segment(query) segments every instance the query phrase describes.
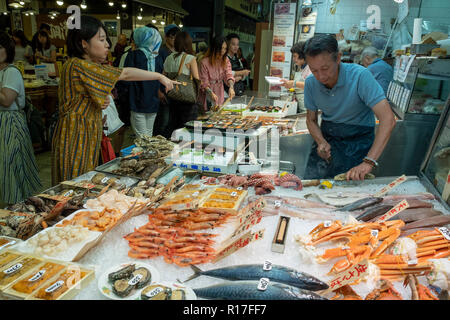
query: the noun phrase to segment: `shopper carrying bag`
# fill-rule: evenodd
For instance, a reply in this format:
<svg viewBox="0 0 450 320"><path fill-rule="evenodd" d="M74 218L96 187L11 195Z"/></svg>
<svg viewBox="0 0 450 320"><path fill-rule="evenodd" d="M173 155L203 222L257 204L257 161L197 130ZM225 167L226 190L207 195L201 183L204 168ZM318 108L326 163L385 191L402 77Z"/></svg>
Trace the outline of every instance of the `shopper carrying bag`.
<svg viewBox="0 0 450 320"><path fill-rule="evenodd" d="M177 74L176 75L168 74L168 77L173 80L182 83L181 85L175 85L173 90L168 93L169 98L180 102L193 104L197 102L197 97L198 87L197 80L193 78L192 72L188 75L182 73L183 66L188 55L185 53L183 53Z"/></svg>
<svg viewBox="0 0 450 320"><path fill-rule="evenodd" d="M168 130L170 136L176 129L184 127L185 123L197 119L198 111L197 98L199 86L199 72L196 58L192 46L192 39L187 32L180 32L176 34L174 45L176 50L167 57L164 63L164 73L170 78L177 79L177 83L184 83L182 84L174 85L174 89L168 95L170 99L169 105L170 111Z"/></svg>

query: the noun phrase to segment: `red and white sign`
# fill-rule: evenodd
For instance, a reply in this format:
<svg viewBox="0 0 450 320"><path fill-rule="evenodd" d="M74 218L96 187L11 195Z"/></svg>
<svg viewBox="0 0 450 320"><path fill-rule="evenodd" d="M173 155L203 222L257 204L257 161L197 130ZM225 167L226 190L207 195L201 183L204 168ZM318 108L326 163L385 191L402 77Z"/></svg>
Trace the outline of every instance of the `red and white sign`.
<svg viewBox="0 0 450 320"><path fill-rule="evenodd" d="M409 205L406 199L402 201L393 208L386 213L379 217L376 221L378 223L383 222L388 220L409 207Z"/></svg>

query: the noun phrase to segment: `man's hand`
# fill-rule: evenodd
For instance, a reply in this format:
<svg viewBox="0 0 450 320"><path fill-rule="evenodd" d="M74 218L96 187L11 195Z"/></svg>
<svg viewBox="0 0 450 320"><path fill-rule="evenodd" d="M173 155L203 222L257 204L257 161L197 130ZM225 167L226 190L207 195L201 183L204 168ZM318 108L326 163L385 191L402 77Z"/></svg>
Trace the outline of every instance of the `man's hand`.
<svg viewBox="0 0 450 320"><path fill-rule="evenodd" d="M347 181L350 180L364 180L365 176L372 171L373 167L369 164L365 162L364 162L353 168L346 173L346 177Z"/></svg>
<svg viewBox="0 0 450 320"><path fill-rule="evenodd" d="M319 144L317 148L317 152L320 157L325 160L327 160L331 158L331 145L326 142Z"/></svg>

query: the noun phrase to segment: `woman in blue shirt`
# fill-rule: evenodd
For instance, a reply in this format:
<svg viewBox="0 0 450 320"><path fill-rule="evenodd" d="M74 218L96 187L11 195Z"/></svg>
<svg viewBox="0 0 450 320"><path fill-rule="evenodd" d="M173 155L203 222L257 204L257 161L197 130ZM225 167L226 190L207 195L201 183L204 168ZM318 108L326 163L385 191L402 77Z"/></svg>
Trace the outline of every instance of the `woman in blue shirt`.
<svg viewBox="0 0 450 320"><path fill-rule="evenodd" d="M128 97L130 110L130 122L134 132L137 136L141 136L145 135L152 136L155 119L159 108L159 101L158 92L161 87L159 81L143 81L139 82L128 82L127 84L129 91ZM162 73L163 69L163 63L159 54L159 50L162 42L161 37L158 31L152 28L146 27L136 28L133 34L134 42L136 46L136 50L129 52L125 62L124 67L132 67L155 72Z"/></svg>

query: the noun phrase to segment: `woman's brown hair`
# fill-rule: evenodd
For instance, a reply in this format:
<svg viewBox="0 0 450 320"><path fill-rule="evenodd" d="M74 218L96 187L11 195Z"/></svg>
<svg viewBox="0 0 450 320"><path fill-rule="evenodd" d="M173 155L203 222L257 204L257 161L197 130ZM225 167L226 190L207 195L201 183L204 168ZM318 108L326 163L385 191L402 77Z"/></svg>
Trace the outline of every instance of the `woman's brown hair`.
<svg viewBox="0 0 450 320"><path fill-rule="evenodd" d="M175 38L174 45L175 51L178 53L174 56L177 57L183 53L183 52L192 55L194 55L194 51L192 47L192 39L188 32L178 32Z"/></svg>
<svg viewBox="0 0 450 320"><path fill-rule="evenodd" d="M226 52L222 57L221 55L222 47L223 43L227 43L226 38L222 36L218 36L213 39L211 44L206 53L204 58L208 58L212 66L219 64L223 67L226 67L226 58L227 60ZM228 43L227 46L228 48Z"/></svg>
<svg viewBox="0 0 450 320"><path fill-rule="evenodd" d="M51 44L50 36L49 35L46 31L42 30L40 30L38 35L46 38L46 42L44 48L43 45L38 40L37 47L39 51L43 51L43 49L48 50L50 48Z"/></svg>

